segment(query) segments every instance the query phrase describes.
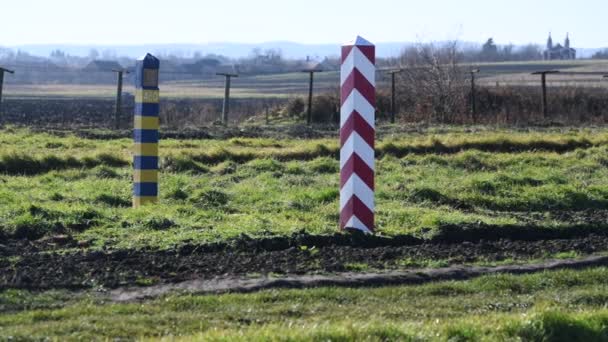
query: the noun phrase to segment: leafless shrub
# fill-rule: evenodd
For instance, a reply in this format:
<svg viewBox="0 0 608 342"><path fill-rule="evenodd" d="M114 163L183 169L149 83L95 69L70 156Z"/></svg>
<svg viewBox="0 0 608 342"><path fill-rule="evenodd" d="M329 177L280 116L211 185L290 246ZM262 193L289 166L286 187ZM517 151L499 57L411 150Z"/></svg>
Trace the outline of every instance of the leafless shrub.
<svg viewBox="0 0 608 342"><path fill-rule="evenodd" d="M466 111L465 72L459 64L459 54L456 41L439 47L432 44L426 44L408 48L403 51L400 58L400 63L404 68L403 72L398 75L397 84L400 96L407 103L401 103L401 108L415 108L414 116L422 112L427 114L430 122L452 123L457 122L458 115Z"/></svg>
<svg viewBox="0 0 608 342"><path fill-rule="evenodd" d="M339 111L340 105L340 98L338 94L330 93L319 95L313 98L312 113L312 121L316 123L323 123L334 122L336 116Z"/></svg>
<svg viewBox="0 0 608 342"><path fill-rule="evenodd" d="M294 117L302 117L305 109L306 105L303 99L299 97L297 97L292 99L286 104L285 109L285 113L287 116Z"/></svg>

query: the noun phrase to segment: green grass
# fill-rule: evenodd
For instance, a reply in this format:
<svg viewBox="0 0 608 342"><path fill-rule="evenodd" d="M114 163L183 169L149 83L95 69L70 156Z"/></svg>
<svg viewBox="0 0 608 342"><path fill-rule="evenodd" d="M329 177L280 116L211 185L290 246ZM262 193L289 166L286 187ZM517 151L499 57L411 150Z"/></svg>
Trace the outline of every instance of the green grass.
<svg viewBox="0 0 608 342"><path fill-rule="evenodd" d="M169 140L161 141L161 204L135 210L131 208L131 139L92 140L69 135L64 137L9 128L0 131L0 242L8 238L33 239L66 233L94 248L167 248L178 244L225 241L245 234L255 238L289 235L300 232L328 235L337 233L339 172L337 139L289 139ZM345 340L441 340L608 341L608 297L606 293L607 268L578 271L545 272L526 276L498 275L460 282L454 281L416 286L383 287L367 289L325 288L302 290L272 290L249 294L200 295L178 294L131 303L112 303L103 291L73 293L64 291L36 292L13 290L0 291L0 339L40 339L75 340L108 339L225 340ZM415 133L394 133L391 127L381 127L377 147L377 234L392 236L407 234L427 238L471 227L498 231L530 226L549 231L588 228L606 229L605 221L588 222L587 209L605 212L608 204L608 129L601 128L534 131L441 128ZM401 259L401 267L442 267L450 260L425 260ZM367 263L346 263L345 268L354 272L371 270ZM577 258L580 252L574 250L546 256L552 258ZM155 284L155 279L140 277L135 283L144 286ZM315 246L299 246L312 254L319 252Z"/></svg>
<svg viewBox="0 0 608 342"><path fill-rule="evenodd" d="M131 196L130 139L92 140L71 136L61 137L24 130L6 129L0 132L0 236L35 239L52 234L70 234L80 241L89 241L93 248L136 248L147 246L163 248L186 242L201 243L229 239L245 234L254 237L284 236L303 231L313 234L333 234L337 231L339 186L338 139L298 139L163 140L161 144L161 205L130 209ZM564 220L559 211L605 210L608 204L608 131L604 129L574 129L561 131L529 132L483 130L468 133L454 129L443 132L384 134L377 146L377 232L389 236L411 234L422 237L431 237L464 225L496 227L532 225L549 229L588 225L584 220ZM603 228L603 222L594 222L591 226ZM528 210L538 212L533 218L527 215Z"/></svg>
<svg viewBox="0 0 608 342"><path fill-rule="evenodd" d="M249 294L200 295L176 294L146 301L127 303L111 303L105 295L93 292L76 294L58 291L39 293L11 290L0 293L0 338L29 339L51 338L60 340L123 339L211 340L352 341L418 340L465 341L474 340L575 341L605 341L608 337L608 300L606 284L608 271L605 267L579 271L555 271L522 276L508 275L487 276L468 281L450 281L417 286L384 287L361 289L339 288L323 288L303 290L272 290Z"/></svg>

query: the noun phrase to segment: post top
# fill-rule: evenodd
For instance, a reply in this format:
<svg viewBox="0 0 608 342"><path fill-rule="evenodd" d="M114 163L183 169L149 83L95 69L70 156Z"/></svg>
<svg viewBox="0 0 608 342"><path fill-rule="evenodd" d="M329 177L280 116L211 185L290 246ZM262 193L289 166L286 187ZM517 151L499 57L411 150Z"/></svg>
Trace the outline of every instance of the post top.
<svg viewBox="0 0 608 342"><path fill-rule="evenodd" d="M146 55L138 59L138 62L142 63L143 67L147 69L159 69L160 63L159 59L149 53L146 54Z"/></svg>
<svg viewBox="0 0 608 342"><path fill-rule="evenodd" d="M304 72L322 72L323 70L321 63L315 62L309 62L305 64L301 71Z"/></svg>
<svg viewBox="0 0 608 342"><path fill-rule="evenodd" d="M535 75L551 74L554 74L561 73L557 70L545 70L543 71L537 71L530 74Z"/></svg>
<svg viewBox="0 0 608 342"><path fill-rule="evenodd" d="M360 36L357 36L356 38L344 44L344 46L374 46L374 44L373 44L364 38Z"/></svg>
<svg viewBox="0 0 608 342"><path fill-rule="evenodd" d="M10 74L14 74L14 71L12 70L7 69L2 67L0 67L0 71L10 73Z"/></svg>
<svg viewBox="0 0 608 342"><path fill-rule="evenodd" d="M216 75L234 77L238 77L239 73L238 68L233 64L225 64L218 66L218 67L216 71Z"/></svg>

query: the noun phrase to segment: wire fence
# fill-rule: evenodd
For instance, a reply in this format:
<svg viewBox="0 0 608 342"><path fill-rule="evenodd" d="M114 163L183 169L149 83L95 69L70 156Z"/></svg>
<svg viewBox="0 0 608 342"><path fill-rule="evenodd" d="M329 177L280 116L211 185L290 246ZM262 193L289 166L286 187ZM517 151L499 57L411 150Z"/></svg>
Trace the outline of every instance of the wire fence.
<svg viewBox="0 0 608 342"><path fill-rule="evenodd" d="M15 74L5 75L1 107L2 121L9 124L45 127L115 128L127 129L131 127L134 99L133 74L125 74L121 109L116 112L117 73L107 70L67 69L40 65L11 64L2 66L15 71ZM538 77L526 77L524 83L509 78L498 81L495 75L485 75L481 72L479 77L476 101L478 118L470 118L470 89L462 89L463 102L454 115L440 123L520 124L524 125L541 122L582 123L608 123L608 96L606 88L583 82L584 78L550 80L547 104L549 114L546 118L542 112ZM288 120L305 122L305 102L309 87L309 74L304 72L278 74L244 75L232 79L229 124L234 125L252 121L261 121L267 124L278 123ZM224 93L224 77L209 72L203 73L166 70L160 70L161 104L160 118L162 126L171 128L202 127L220 123ZM378 119L388 121L392 110L396 111L398 122L431 122L439 120L430 115L432 102L418 98L397 86L395 110L391 101L390 75L380 70L377 77ZM314 74L314 99L313 108L318 107L314 115L317 121L335 123L338 116L339 104L339 71L327 71ZM595 83L608 84L608 80L592 76Z"/></svg>
<svg viewBox="0 0 608 342"><path fill-rule="evenodd" d="M134 74L124 73L122 92L122 106L116 116L117 73L109 70L56 70L49 67L14 64L5 66L14 70L16 74L5 77L2 110L2 118L5 123L24 125L47 126L114 127L117 116L120 127L129 127L134 104ZM225 90L224 77L209 73L202 73L162 70L159 75L161 91L161 124L174 127L203 126L215 123L220 120ZM309 81L308 74L301 73L262 75L242 75L233 79L230 91L230 112L229 123L241 123L261 114L264 120L269 116L276 116L287 103L308 93ZM339 88L339 74L334 71L315 74L314 94L337 93Z"/></svg>

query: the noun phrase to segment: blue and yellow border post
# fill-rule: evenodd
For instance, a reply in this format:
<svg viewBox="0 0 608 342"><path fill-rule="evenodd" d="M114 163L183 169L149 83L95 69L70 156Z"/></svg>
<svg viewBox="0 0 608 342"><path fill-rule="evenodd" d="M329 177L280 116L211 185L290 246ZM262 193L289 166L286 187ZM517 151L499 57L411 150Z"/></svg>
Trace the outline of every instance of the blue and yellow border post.
<svg viewBox="0 0 608 342"><path fill-rule="evenodd" d="M134 160L133 207L137 208L143 205L158 202L158 177L159 159L158 154L159 132L159 69L160 63L158 59L150 54L146 54L143 58L138 60L136 66L136 89L134 119Z"/></svg>

